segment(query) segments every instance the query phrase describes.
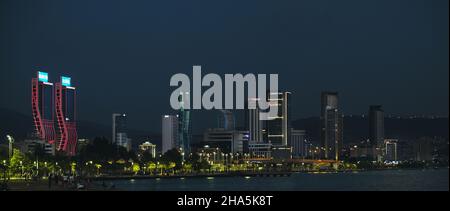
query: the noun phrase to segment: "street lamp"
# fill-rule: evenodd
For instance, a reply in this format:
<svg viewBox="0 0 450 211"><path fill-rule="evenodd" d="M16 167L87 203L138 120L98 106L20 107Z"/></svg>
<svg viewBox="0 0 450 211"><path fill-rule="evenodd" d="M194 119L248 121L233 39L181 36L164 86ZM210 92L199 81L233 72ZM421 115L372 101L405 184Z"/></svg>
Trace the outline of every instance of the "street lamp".
<svg viewBox="0 0 450 211"><path fill-rule="evenodd" d="M97 164L95 165L97 169L97 175L100 175L100 168L103 166L101 164Z"/></svg>
<svg viewBox="0 0 450 211"><path fill-rule="evenodd" d="M24 162L20 161L21 175L21 177L23 177L24 167L23 168L23 163Z"/></svg>
<svg viewBox="0 0 450 211"><path fill-rule="evenodd" d="M13 154L13 148L14 138L10 135L6 135L7 139L8 139L9 147L9 159L11 159Z"/></svg>

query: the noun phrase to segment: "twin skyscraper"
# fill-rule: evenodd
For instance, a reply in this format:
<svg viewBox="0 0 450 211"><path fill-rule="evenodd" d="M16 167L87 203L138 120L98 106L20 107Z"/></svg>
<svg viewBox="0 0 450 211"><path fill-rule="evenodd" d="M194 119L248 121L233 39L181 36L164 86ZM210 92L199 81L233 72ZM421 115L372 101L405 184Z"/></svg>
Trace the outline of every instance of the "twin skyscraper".
<svg viewBox="0 0 450 211"><path fill-rule="evenodd" d="M41 139L55 147L57 151L61 152L66 155L73 156L76 152L77 139L76 118L76 88L71 85L71 78L64 76L60 77L60 81L53 84L50 82L48 73L39 71L38 70L36 78L32 78L31 85L32 86L31 95L32 112L34 124L37 136Z"/></svg>

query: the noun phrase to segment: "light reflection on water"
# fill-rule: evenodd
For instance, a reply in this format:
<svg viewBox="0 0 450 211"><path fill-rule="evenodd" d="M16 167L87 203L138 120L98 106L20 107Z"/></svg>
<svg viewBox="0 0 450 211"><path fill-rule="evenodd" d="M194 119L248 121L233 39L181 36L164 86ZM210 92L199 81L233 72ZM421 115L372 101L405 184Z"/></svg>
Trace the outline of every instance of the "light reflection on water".
<svg viewBox="0 0 450 211"><path fill-rule="evenodd" d="M308 173L294 173L289 177L253 177L249 178L243 177L210 177L188 178L165 178L134 180L121 180L113 181L118 189L125 190L148 191L175 191L179 190L192 191L202 190L207 191L213 190L234 191L245 191L249 190L258 191L287 191L296 190L300 191L329 190L337 191L342 190L368 191L373 190L412 190L416 191L429 190L436 190L449 191L449 168L443 169L413 170L394 170L372 171L358 172L314 174Z"/></svg>

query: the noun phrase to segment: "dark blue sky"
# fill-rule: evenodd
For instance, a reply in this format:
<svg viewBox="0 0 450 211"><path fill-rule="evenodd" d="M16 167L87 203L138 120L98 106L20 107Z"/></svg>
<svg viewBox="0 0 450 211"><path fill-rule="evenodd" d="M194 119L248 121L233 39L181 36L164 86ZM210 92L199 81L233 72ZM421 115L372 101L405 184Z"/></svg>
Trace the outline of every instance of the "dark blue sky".
<svg viewBox="0 0 450 211"><path fill-rule="evenodd" d="M160 131L161 114L170 113L169 96L173 88L169 87L169 80L173 73L184 72L191 74L193 64L203 65L203 73L279 73L280 87L293 92L292 111L293 118L315 116L319 115L320 95L321 90L335 90L340 92L340 104L345 114L359 114L367 112L369 104L382 104L388 114L423 114L448 115L449 97L448 87L449 73L449 17L447 0L371 0L337 1L333 0L283 1L242 0L238 1L169 1L81 0L77 1L47 0L2 0L0 4L0 108L9 108L31 115L30 96L30 80L37 70L47 71L53 81L61 74L72 76L72 81L78 89L78 109L79 119L110 124L111 112L125 112L129 114L129 123L131 127L155 131ZM197 114L196 121L215 122L213 117Z"/></svg>

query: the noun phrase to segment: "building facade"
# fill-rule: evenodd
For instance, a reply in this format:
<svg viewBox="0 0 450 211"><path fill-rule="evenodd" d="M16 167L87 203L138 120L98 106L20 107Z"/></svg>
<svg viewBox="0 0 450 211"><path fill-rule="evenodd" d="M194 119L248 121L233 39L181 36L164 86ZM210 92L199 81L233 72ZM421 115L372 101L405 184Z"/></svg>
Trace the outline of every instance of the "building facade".
<svg viewBox="0 0 450 211"><path fill-rule="evenodd" d="M269 105L270 108L274 107L278 107L278 113L274 116L268 116L269 120L265 121L266 128L265 129L267 138L265 139L273 145L283 146L287 146L288 142L289 134L289 128L290 114L289 109L290 109L289 105L289 101L291 93L289 92L280 92L276 93L270 92L268 93Z"/></svg>
<svg viewBox="0 0 450 211"><path fill-rule="evenodd" d="M128 152L129 151L131 150L131 140L128 136L127 131L127 118L126 114L117 113L113 113L115 114L112 114L112 143L118 146L120 146L126 148Z"/></svg>
<svg viewBox="0 0 450 211"><path fill-rule="evenodd" d="M272 160L273 159L279 161L283 161L287 160L292 159L292 147L280 145L276 146L272 146L271 153Z"/></svg>
<svg viewBox="0 0 450 211"><path fill-rule="evenodd" d="M178 116L174 115L163 115L162 118L162 154L166 153L167 151L177 147L176 142L177 144L179 134L178 123Z"/></svg>
<svg viewBox="0 0 450 211"><path fill-rule="evenodd" d="M291 128L291 130L289 142L288 147L289 145L292 149L292 157L295 158L299 158L303 159L308 156L308 149L307 144L305 138L305 131L303 130L298 130Z"/></svg>
<svg viewBox="0 0 450 211"><path fill-rule="evenodd" d="M56 146L55 144L51 144L39 138L29 138L24 140L20 148L23 153L32 154L38 153L36 152L39 151L48 155L55 155L56 153Z"/></svg>
<svg viewBox="0 0 450 211"><path fill-rule="evenodd" d="M398 155L397 144L398 140L396 139L385 139L384 142L384 161L387 162L394 162L398 161Z"/></svg>
<svg viewBox="0 0 450 211"><path fill-rule="evenodd" d="M263 122L260 118L260 110L258 104L258 99L256 98L252 98L248 99L248 106L246 110L245 119L245 124L247 128L249 131L249 141L258 143L262 143L263 141Z"/></svg>
<svg viewBox="0 0 450 211"><path fill-rule="evenodd" d="M51 145L58 151L66 155L73 156L76 154L77 138L76 111L76 88L71 85L71 78L63 76L60 81L54 84L49 82L49 75L45 72L37 71L37 78L33 78L31 83L32 87L31 94L32 110L32 114L34 122L35 132L38 138Z"/></svg>
<svg viewBox="0 0 450 211"><path fill-rule="evenodd" d="M272 158L272 144L270 143L253 142L249 142L248 147L250 158L255 159L263 159L267 160Z"/></svg>
<svg viewBox="0 0 450 211"><path fill-rule="evenodd" d="M320 118L321 124L321 145L322 157L326 159L332 159L339 160L341 152L341 148L343 140L343 121L342 114L338 106L338 92L322 92L321 97L321 114Z"/></svg>
<svg viewBox="0 0 450 211"><path fill-rule="evenodd" d="M73 157L76 153L77 142L78 138L77 134L76 113L76 88L71 85L71 77L61 77L61 81L55 84L55 99L56 117L59 131L58 136L58 151L61 151Z"/></svg>
<svg viewBox="0 0 450 211"><path fill-rule="evenodd" d="M204 134L204 143L212 148L219 148L225 153L244 153L245 147L248 143L249 136L249 132L247 131L229 130L225 130L221 128L211 129L207 130Z"/></svg>
<svg viewBox="0 0 450 211"><path fill-rule="evenodd" d="M190 152L190 147L192 136L191 116L191 112L189 109L185 109L185 102L189 97L189 93L180 93L179 98L180 108L178 112L178 139L176 143L176 147L181 151L182 151L182 154L189 154Z"/></svg>
<svg viewBox="0 0 450 211"><path fill-rule="evenodd" d="M384 112L381 105L373 105L369 107L369 146L365 146L367 147L371 147L379 149L376 151L380 151L383 147L384 143L385 130L384 132ZM373 159L376 160L375 156ZM382 153L378 153L376 154L380 154Z"/></svg>
<svg viewBox="0 0 450 211"><path fill-rule="evenodd" d="M220 114L218 117L218 128L222 128L225 130L235 130L235 117L232 111L228 110L220 110L221 113Z"/></svg>
<svg viewBox="0 0 450 211"><path fill-rule="evenodd" d="M48 73L39 71L36 78L32 78L31 84L32 88L31 92L32 114L34 123L35 131L39 138L50 144L56 144L57 136L55 130L54 113L54 88L53 83L49 83L49 77Z"/></svg>
<svg viewBox="0 0 450 211"><path fill-rule="evenodd" d="M150 153L152 158L156 158L156 145L151 143L147 141L145 142L140 145L139 144L139 149L140 153L148 152Z"/></svg>

